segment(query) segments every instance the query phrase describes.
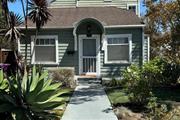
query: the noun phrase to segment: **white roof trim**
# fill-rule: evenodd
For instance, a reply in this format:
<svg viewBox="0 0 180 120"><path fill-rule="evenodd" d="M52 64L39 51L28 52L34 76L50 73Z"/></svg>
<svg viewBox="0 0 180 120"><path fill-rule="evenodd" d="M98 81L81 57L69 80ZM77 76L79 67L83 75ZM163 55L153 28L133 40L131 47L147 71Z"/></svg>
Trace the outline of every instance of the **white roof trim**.
<svg viewBox="0 0 180 120"><path fill-rule="evenodd" d="M141 27L145 27L145 25L144 24L140 24L138 25L115 25L103 26L106 28L128 28Z"/></svg>
<svg viewBox="0 0 180 120"><path fill-rule="evenodd" d="M145 27L145 24L140 24L138 25L105 25L104 28L134 28L141 27ZM41 29L62 29L75 28L73 26L69 26L65 27L64 26L60 27L56 26L58 27L44 27ZM28 29L36 29L36 27L28 27ZM17 27L21 29L25 29L25 27Z"/></svg>

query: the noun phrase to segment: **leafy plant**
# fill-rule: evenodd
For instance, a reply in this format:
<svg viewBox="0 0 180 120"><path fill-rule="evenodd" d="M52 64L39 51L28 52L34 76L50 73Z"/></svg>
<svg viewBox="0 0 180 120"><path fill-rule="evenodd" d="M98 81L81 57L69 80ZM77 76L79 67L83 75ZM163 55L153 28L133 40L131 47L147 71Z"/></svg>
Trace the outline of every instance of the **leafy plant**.
<svg viewBox="0 0 180 120"><path fill-rule="evenodd" d="M147 107L149 111L147 114L148 119L151 120L173 120L171 119L175 116L176 108L172 108L172 105L171 104L167 105L169 104L158 103L157 100L157 98L155 97L151 97L149 100L148 105L147 103Z"/></svg>
<svg viewBox="0 0 180 120"><path fill-rule="evenodd" d="M49 73L45 72L40 75L36 71L35 67L33 67L32 75L28 77L26 72L24 76L22 79L18 76L9 78L9 92L0 92L0 102L1 100L0 109L0 113L9 113L9 115L13 118L17 120L36 120L40 119L44 120L48 119L57 118L59 117L52 111L55 109L59 106L60 106L63 101L63 99L59 96L66 92L66 91L63 90L59 88L61 84L60 83L56 83L52 84L52 80L48 79L48 74Z"/></svg>
<svg viewBox="0 0 180 120"><path fill-rule="evenodd" d="M7 79L4 79L3 70L0 70L0 91L6 91L8 88L8 83Z"/></svg>
<svg viewBox="0 0 180 120"><path fill-rule="evenodd" d="M162 74L163 69L163 65L160 59L159 60L158 58L153 60L148 63L146 63L141 67L134 65L132 65L124 71L123 76L124 79L123 79L122 83L123 85L126 89L129 94L129 99L133 102L137 103L138 104L146 105L148 103L149 99L152 95L152 87L154 87L161 84L161 79L163 79Z"/></svg>
<svg viewBox="0 0 180 120"><path fill-rule="evenodd" d="M113 79L107 84L107 86L112 87L120 87L121 85L121 81L114 79L116 78L111 78Z"/></svg>

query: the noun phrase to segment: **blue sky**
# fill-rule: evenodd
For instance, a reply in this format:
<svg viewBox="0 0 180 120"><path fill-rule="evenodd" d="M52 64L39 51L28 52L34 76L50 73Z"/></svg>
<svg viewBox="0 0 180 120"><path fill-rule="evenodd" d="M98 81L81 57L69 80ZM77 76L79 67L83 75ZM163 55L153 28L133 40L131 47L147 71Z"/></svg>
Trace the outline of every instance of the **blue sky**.
<svg viewBox="0 0 180 120"><path fill-rule="evenodd" d="M16 13L20 13L18 14L23 15L22 11L22 7L20 1L15 2L17 3L9 3L9 7L10 11L14 11ZM141 11L141 15L144 15L146 10L142 3L143 0L141 0L141 9L140 7Z"/></svg>

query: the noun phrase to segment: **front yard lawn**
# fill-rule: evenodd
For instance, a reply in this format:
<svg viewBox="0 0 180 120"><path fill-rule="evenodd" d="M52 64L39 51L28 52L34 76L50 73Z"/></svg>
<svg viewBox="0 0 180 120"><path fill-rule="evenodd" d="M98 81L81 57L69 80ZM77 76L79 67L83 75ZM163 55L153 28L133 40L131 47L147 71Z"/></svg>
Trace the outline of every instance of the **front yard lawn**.
<svg viewBox="0 0 180 120"><path fill-rule="evenodd" d="M174 103L175 102L180 104L180 88L176 87L172 88L174 87L166 87L162 88L155 88L154 87L153 92L156 98L157 96L158 100L158 101L162 102L166 102L166 101ZM121 104L128 103L129 101L128 97L124 90L121 88L106 88L106 92L112 105L114 106L115 104L115 106L119 104Z"/></svg>
<svg viewBox="0 0 180 120"><path fill-rule="evenodd" d="M121 88L106 88L106 92L112 105L114 106L115 105L129 102L128 96L127 95L123 89Z"/></svg>
<svg viewBox="0 0 180 120"><path fill-rule="evenodd" d="M134 105L131 103L130 102L127 95L123 89L121 88L117 88L118 87L114 88L106 88L106 92L112 105L115 112L115 114L118 108L120 112L120 114L124 112L124 110L126 114L126 107L127 109L128 110L133 111L135 115L133 116L132 117L136 116L144 112L145 109L138 106ZM177 111L174 115L171 120L179 120L180 118L180 88L178 87L173 87L169 88L168 87L164 88L154 88L153 91L154 95L157 97L159 102L163 103L167 103L167 102L177 107L179 111ZM119 117L117 118L120 118L122 120L131 119L126 116L124 119ZM119 115L117 114L116 114L117 116ZM136 120L135 117L133 120L135 119ZM137 119L139 119L138 117Z"/></svg>

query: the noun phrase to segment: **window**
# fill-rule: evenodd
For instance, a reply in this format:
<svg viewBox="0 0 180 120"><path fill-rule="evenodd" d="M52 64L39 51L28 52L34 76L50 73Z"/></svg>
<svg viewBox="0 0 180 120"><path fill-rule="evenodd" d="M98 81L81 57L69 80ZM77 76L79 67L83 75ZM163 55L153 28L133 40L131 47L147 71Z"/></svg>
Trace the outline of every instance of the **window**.
<svg viewBox="0 0 180 120"><path fill-rule="evenodd" d="M128 5L128 10L130 10L136 13L137 13L137 5Z"/></svg>
<svg viewBox="0 0 180 120"><path fill-rule="evenodd" d="M34 50L33 59L32 63L41 64L57 64L58 62L58 54L57 56L58 52L57 49L58 45L58 41L57 36L38 36L36 42L35 46L33 41L32 43L32 47L34 47ZM32 38L32 42L34 39L34 35ZM33 51L33 48L32 49Z"/></svg>
<svg viewBox="0 0 180 120"><path fill-rule="evenodd" d="M112 2L112 0L104 0L104 2Z"/></svg>
<svg viewBox="0 0 180 120"><path fill-rule="evenodd" d="M105 62L108 63L130 63L131 61L131 36L130 34L126 34L124 35L111 35L107 36L106 46L105 55Z"/></svg>

